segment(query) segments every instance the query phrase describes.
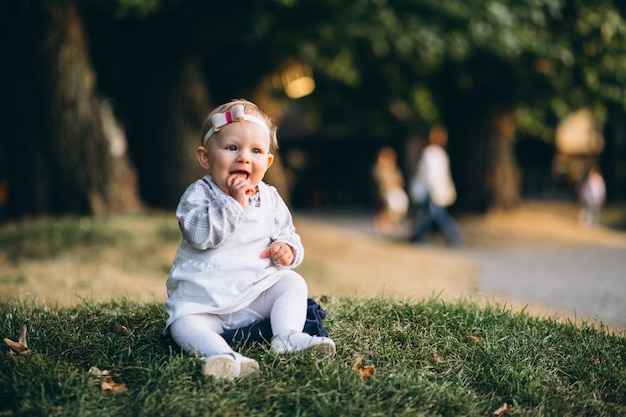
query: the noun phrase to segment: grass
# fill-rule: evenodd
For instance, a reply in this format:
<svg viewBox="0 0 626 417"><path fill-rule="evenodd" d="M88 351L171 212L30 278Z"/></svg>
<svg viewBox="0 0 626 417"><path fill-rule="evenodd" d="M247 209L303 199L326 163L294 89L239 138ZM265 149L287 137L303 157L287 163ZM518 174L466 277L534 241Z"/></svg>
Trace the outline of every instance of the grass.
<svg viewBox="0 0 626 417"><path fill-rule="evenodd" d="M185 355L161 335L166 316L161 303L143 303L124 298L102 303L85 297L80 304L66 307L23 299L16 300L0 298L0 338L18 339L22 325L28 326L27 341L33 355L13 355L4 344L0 344L0 416L360 416L489 416L504 403L511 405L510 416L626 416L626 335L613 333L601 325L565 322L549 318L537 318L497 305L482 306L465 299L450 303L436 298L416 302L377 298L324 298L320 300L328 314L325 325L337 344L337 356L332 360L321 360L309 355L276 356L264 346L242 347L243 353L260 361L262 375L232 382L216 380L202 375L200 359ZM168 217L155 215L147 220L143 217L42 219L18 224L5 224L0 230L0 264L37 262L78 253L81 260L102 256L103 249L114 246L126 255L120 262L132 262L133 271L160 267L159 247L180 239L176 224ZM128 390L120 392L102 391L102 377L89 371L94 368L109 371L114 382L124 384ZM370 380L363 381L353 369L358 358L376 370Z"/></svg>
<svg viewBox="0 0 626 417"><path fill-rule="evenodd" d="M180 233L176 221L168 214L155 213L155 214L105 216L99 217L82 217L42 218L12 223L0 224L0 252L13 262L54 258L81 247L87 247L95 251L99 248L115 245L119 246L126 245L123 250L128 251L137 246L138 235L141 231L132 230L139 221L143 224L149 223L156 231L149 230L149 237L154 239L160 244L180 241Z"/></svg>
<svg viewBox="0 0 626 417"><path fill-rule="evenodd" d="M117 235L108 228L105 221L87 217L81 218L68 217L52 220L42 218L17 224L2 225L0 237L0 251L6 253L8 259L39 259L52 258L80 246L108 245L124 239L124 236Z"/></svg>
<svg viewBox="0 0 626 417"><path fill-rule="evenodd" d="M510 416L626 416L626 338L599 326L559 322L548 318L537 319L496 305L481 307L469 301L446 303L437 299L414 302L386 299L324 298L322 304L328 314L325 324L338 347L335 359L318 359L307 354L276 356L264 346L242 347L244 353L260 361L262 375L232 382L217 380L202 375L200 359L183 354L161 335L166 316L160 303L139 303L127 300L99 303L88 300L69 308L48 307L27 301L6 301L0 304L0 336L17 340L22 324L28 325L27 341L34 355L12 355L5 346L0 358L0 416L197 416L488 416L505 402L511 406ZM126 392L102 392L99 377L88 371L93 367L110 371L114 382L127 384ZM358 356L376 369L370 380L362 381L352 368Z"/></svg>

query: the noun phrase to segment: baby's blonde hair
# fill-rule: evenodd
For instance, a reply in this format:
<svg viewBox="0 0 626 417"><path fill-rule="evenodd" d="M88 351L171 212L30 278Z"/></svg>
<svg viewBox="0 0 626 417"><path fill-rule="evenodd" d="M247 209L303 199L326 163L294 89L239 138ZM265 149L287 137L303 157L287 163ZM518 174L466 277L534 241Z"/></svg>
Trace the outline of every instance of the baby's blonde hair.
<svg viewBox="0 0 626 417"><path fill-rule="evenodd" d="M225 103L215 108L205 119L202 126L200 138L202 143L204 143L204 138L207 133L213 126L211 116L217 113L222 113L230 111L238 104L243 105L245 114L254 116L258 116L266 123L270 136L270 152L275 152L278 148L277 134L276 136L277 127L273 119L258 108L256 104L244 99L236 99L226 103Z"/></svg>

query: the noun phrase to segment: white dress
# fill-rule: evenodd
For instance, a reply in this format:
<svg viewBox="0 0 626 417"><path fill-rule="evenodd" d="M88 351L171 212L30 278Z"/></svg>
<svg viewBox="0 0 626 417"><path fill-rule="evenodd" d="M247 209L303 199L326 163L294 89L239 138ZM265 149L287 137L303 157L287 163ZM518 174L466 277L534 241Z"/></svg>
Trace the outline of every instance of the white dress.
<svg viewBox="0 0 626 417"><path fill-rule="evenodd" d="M219 189L210 176L206 176L191 185L182 196L177 211L177 215L183 238L174 260L167 282L168 299L164 305L169 316L165 329L177 318L185 315L202 313L229 314L245 308L263 292L277 282L280 270L296 268L302 261L304 253L300 238L295 231L290 212L275 188L261 182L258 187L259 191L251 199L245 210L238 202ZM293 263L286 268L273 263L269 258L261 259L259 254L275 241L281 241L290 245L296 253Z"/></svg>

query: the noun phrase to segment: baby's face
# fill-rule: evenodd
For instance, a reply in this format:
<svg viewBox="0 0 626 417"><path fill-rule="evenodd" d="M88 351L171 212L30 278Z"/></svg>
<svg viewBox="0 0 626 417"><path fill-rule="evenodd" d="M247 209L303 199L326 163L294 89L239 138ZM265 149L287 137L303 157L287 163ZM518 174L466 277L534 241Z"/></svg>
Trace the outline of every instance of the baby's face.
<svg viewBox="0 0 626 417"><path fill-rule="evenodd" d="M256 123L245 120L228 124L208 139L206 146L208 156L209 172L215 182L224 192L228 193L229 185L234 178L242 178L254 188L263 178L267 170L273 162L273 156L270 152L270 139L265 129Z"/></svg>

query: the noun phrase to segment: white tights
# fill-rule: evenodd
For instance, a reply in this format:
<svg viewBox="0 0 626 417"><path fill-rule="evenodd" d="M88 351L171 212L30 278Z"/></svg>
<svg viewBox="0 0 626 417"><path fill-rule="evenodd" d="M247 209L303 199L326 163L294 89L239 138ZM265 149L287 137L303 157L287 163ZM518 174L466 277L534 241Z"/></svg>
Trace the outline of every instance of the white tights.
<svg viewBox="0 0 626 417"><path fill-rule="evenodd" d="M175 343L188 353L198 353L207 357L223 353L234 353L231 347L220 335L226 329L234 329L248 326L256 321L270 318L273 335L295 331L302 332L306 318L308 289L304 280L299 274L291 270L278 271L281 276L275 284L259 295L249 306L242 310L231 314L220 315L206 313L183 316L176 319L170 326L170 333Z"/></svg>

